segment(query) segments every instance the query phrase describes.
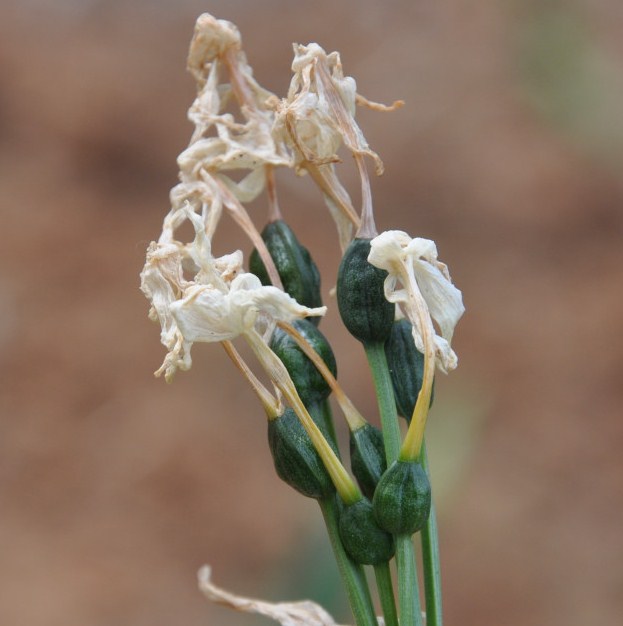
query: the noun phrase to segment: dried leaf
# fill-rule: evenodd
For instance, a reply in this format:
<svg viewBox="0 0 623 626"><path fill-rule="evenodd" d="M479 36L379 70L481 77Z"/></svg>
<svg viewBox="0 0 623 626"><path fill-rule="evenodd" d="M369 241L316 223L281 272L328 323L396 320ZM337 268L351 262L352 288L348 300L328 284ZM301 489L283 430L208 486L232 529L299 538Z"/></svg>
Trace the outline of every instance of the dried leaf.
<svg viewBox="0 0 623 626"><path fill-rule="evenodd" d="M203 594L211 601L238 611L262 615L274 620L283 626L338 626L331 616L319 605L310 601L304 601L289 603L274 603L238 596L222 589L213 584L211 580L211 567L203 566L198 573L199 587Z"/></svg>

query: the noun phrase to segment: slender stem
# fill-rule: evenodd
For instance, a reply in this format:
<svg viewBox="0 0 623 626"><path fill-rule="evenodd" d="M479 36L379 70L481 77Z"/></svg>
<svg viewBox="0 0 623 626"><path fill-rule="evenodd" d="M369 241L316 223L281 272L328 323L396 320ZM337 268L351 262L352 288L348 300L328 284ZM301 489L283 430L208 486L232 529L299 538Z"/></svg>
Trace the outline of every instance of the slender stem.
<svg viewBox="0 0 623 626"><path fill-rule="evenodd" d="M361 216L361 222L355 237L373 239L378 233L375 224L370 186L370 182L363 155L354 152L355 159L361 182L362 205Z"/></svg>
<svg viewBox="0 0 623 626"><path fill-rule="evenodd" d="M389 372L383 342L371 342L363 345L373 378L381 420L386 457L388 467L397 459L401 445L401 436L392 384Z"/></svg>
<svg viewBox="0 0 623 626"><path fill-rule="evenodd" d="M442 598L439 551L438 533L434 503L432 501L429 518L425 526L421 531L421 538L425 592L427 626L443 626L442 607ZM430 478L430 473L425 442L421 454L420 461Z"/></svg>
<svg viewBox="0 0 623 626"><path fill-rule="evenodd" d="M329 537L342 579L344 583L355 620L357 626L378 626L376 617L367 583L362 567L354 563L348 556L343 547L338 533L337 506L334 498L318 500L323 515Z"/></svg>
<svg viewBox="0 0 623 626"><path fill-rule="evenodd" d="M217 186L222 200L224 204L228 209L233 219L244 231L256 248L265 266L272 284L278 288L283 289L283 284L276 268L274 261L271 256L261 235L255 226L244 206L217 176L213 176L207 172L202 172L202 177L206 182L206 176Z"/></svg>
<svg viewBox="0 0 623 626"><path fill-rule="evenodd" d="M394 594L393 586L390 569L389 561L375 566L374 569L376 579L377 587L385 621L385 626L399 626Z"/></svg>
<svg viewBox="0 0 623 626"><path fill-rule="evenodd" d="M250 369L246 363L230 341L222 341L221 344L237 368L248 381L262 404L269 420L275 419L282 414L283 408L280 401L271 394Z"/></svg>
<svg viewBox="0 0 623 626"><path fill-rule="evenodd" d="M398 576L398 595L400 610L400 622L401 626L422 626L422 619L419 594L419 589L413 541L411 535L396 535L396 554L395 554Z"/></svg>
<svg viewBox="0 0 623 626"><path fill-rule="evenodd" d="M421 388L416 402L407 434L400 453L401 460L410 461L416 461L420 456L427 416L429 411L435 367L435 355L434 330L428 307L422 295L416 280L412 264L409 264L402 277L409 299L409 310L412 316L411 321L414 326L420 329L424 346L424 369Z"/></svg>
<svg viewBox="0 0 623 626"><path fill-rule="evenodd" d="M380 342L363 344L374 381L381 419L387 463L389 467L398 457L401 445L400 431L393 389L384 349L384 344ZM400 626L421 626L422 624L414 545L410 535L396 535L396 557L398 588L398 595L400 610Z"/></svg>
<svg viewBox="0 0 623 626"><path fill-rule="evenodd" d="M282 216L277 197L276 184L274 173L274 168L270 163L264 166L265 170L266 184L269 205L268 218L269 223L282 219Z"/></svg>

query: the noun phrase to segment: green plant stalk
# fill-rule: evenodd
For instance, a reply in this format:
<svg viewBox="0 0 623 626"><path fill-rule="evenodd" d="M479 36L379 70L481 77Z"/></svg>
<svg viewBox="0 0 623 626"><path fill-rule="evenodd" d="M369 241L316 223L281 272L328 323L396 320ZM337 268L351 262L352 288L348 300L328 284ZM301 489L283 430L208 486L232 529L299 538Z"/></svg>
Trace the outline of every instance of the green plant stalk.
<svg viewBox="0 0 623 626"><path fill-rule="evenodd" d="M400 622L401 626L422 626L422 618L419 594L419 589L414 546L412 536L406 534L395 536L396 544L396 552L395 556L398 574L400 617Z"/></svg>
<svg viewBox="0 0 623 626"><path fill-rule="evenodd" d="M443 626L442 607L442 597L440 567L438 533L434 503L432 501L429 518L425 526L421 531L421 538L424 582L425 588L426 618L427 626ZM430 474L425 442L421 450L420 462L430 479Z"/></svg>
<svg viewBox="0 0 623 626"><path fill-rule="evenodd" d="M372 374L380 412L386 456L388 467L398 458L401 446L401 436L392 384L385 354L383 342L363 344ZM396 557L400 622L400 626L422 626L422 622L414 545L411 535L397 535L396 540Z"/></svg>
<svg viewBox="0 0 623 626"><path fill-rule="evenodd" d="M381 420L386 458L388 467L398 458L402 442L391 378L390 377L383 342L371 342L364 344L366 355L373 378Z"/></svg>
<svg viewBox="0 0 623 626"><path fill-rule="evenodd" d="M385 626L399 626L394 594L393 586L389 564L389 561L375 566L374 569L377 587L385 622Z"/></svg>
<svg viewBox="0 0 623 626"><path fill-rule="evenodd" d="M334 498L318 500L323 515L329 537L342 579L344 583L355 620L356 626L378 626L374 609L363 567L354 563L348 556L343 547L339 536L338 527L337 506Z"/></svg>

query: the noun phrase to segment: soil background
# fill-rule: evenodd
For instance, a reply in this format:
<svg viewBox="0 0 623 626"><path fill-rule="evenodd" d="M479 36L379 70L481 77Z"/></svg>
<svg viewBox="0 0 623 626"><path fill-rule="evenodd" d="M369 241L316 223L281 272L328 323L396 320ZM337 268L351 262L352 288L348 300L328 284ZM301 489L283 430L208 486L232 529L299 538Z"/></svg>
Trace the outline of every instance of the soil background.
<svg viewBox="0 0 623 626"><path fill-rule="evenodd" d="M316 505L294 493L275 477L267 448L263 412L219 347L195 345L193 368L168 385L152 376L165 354L137 283L147 244L157 236L177 174L175 158L191 137L186 115L195 87L183 68L194 21L203 10L237 23L259 82L282 96L290 82L291 43L315 41L341 53L346 74L356 77L360 93L377 102L404 98L407 106L392 115L362 111L358 118L368 140L385 162L386 174L372 182L378 225L434 239L464 297L467 310L455 333L460 368L438 383L429 436L440 521L446 622L463 626L619 624L623 608L622 405L623 235L623 8L617 0L493 2L329 1L184 1L5 0L0 7L0 560L0 624L5 626L248 625L267 622L207 604L196 589L197 567L210 562L216 581L231 590L277 601L311 597L324 603L343 624L349 622ZM320 264L329 314L323 326L335 349L343 387L373 422L377 411L361 347L343 331L330 293L339 259L337 236L319 195L309 180L279 172L280 200L286 217ZM241 245L236 226L226 219L218 238L223 253ZM345 158L342 176L357 203L359 188L349 159ZM266 210L260 204L252 209L260 227Z"/></svg>

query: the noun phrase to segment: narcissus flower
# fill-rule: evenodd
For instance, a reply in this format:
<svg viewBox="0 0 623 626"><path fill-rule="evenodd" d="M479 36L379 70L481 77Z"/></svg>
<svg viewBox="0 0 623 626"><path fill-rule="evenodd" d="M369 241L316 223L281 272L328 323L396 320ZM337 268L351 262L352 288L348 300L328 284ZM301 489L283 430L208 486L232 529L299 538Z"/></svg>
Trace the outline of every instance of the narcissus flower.
<svg viewBox="0 0 623 626"><path fill-rule="evenodd" d="M464 312L461 292L453 285L446 265L438 261L436 244L431 240L420 238L412 238L404 231L385 231L372 240L368 261L373 265L388 272L384 287L387 300L399 304L403 312L412 323L414 340L419 351L425 352L425 336L431 329L435 350L435 359L437 367L445 373L457 367L457 356L450 346L455 326ZM438 324L440 335L436 332L432 323L433 319Z"/></svg>

